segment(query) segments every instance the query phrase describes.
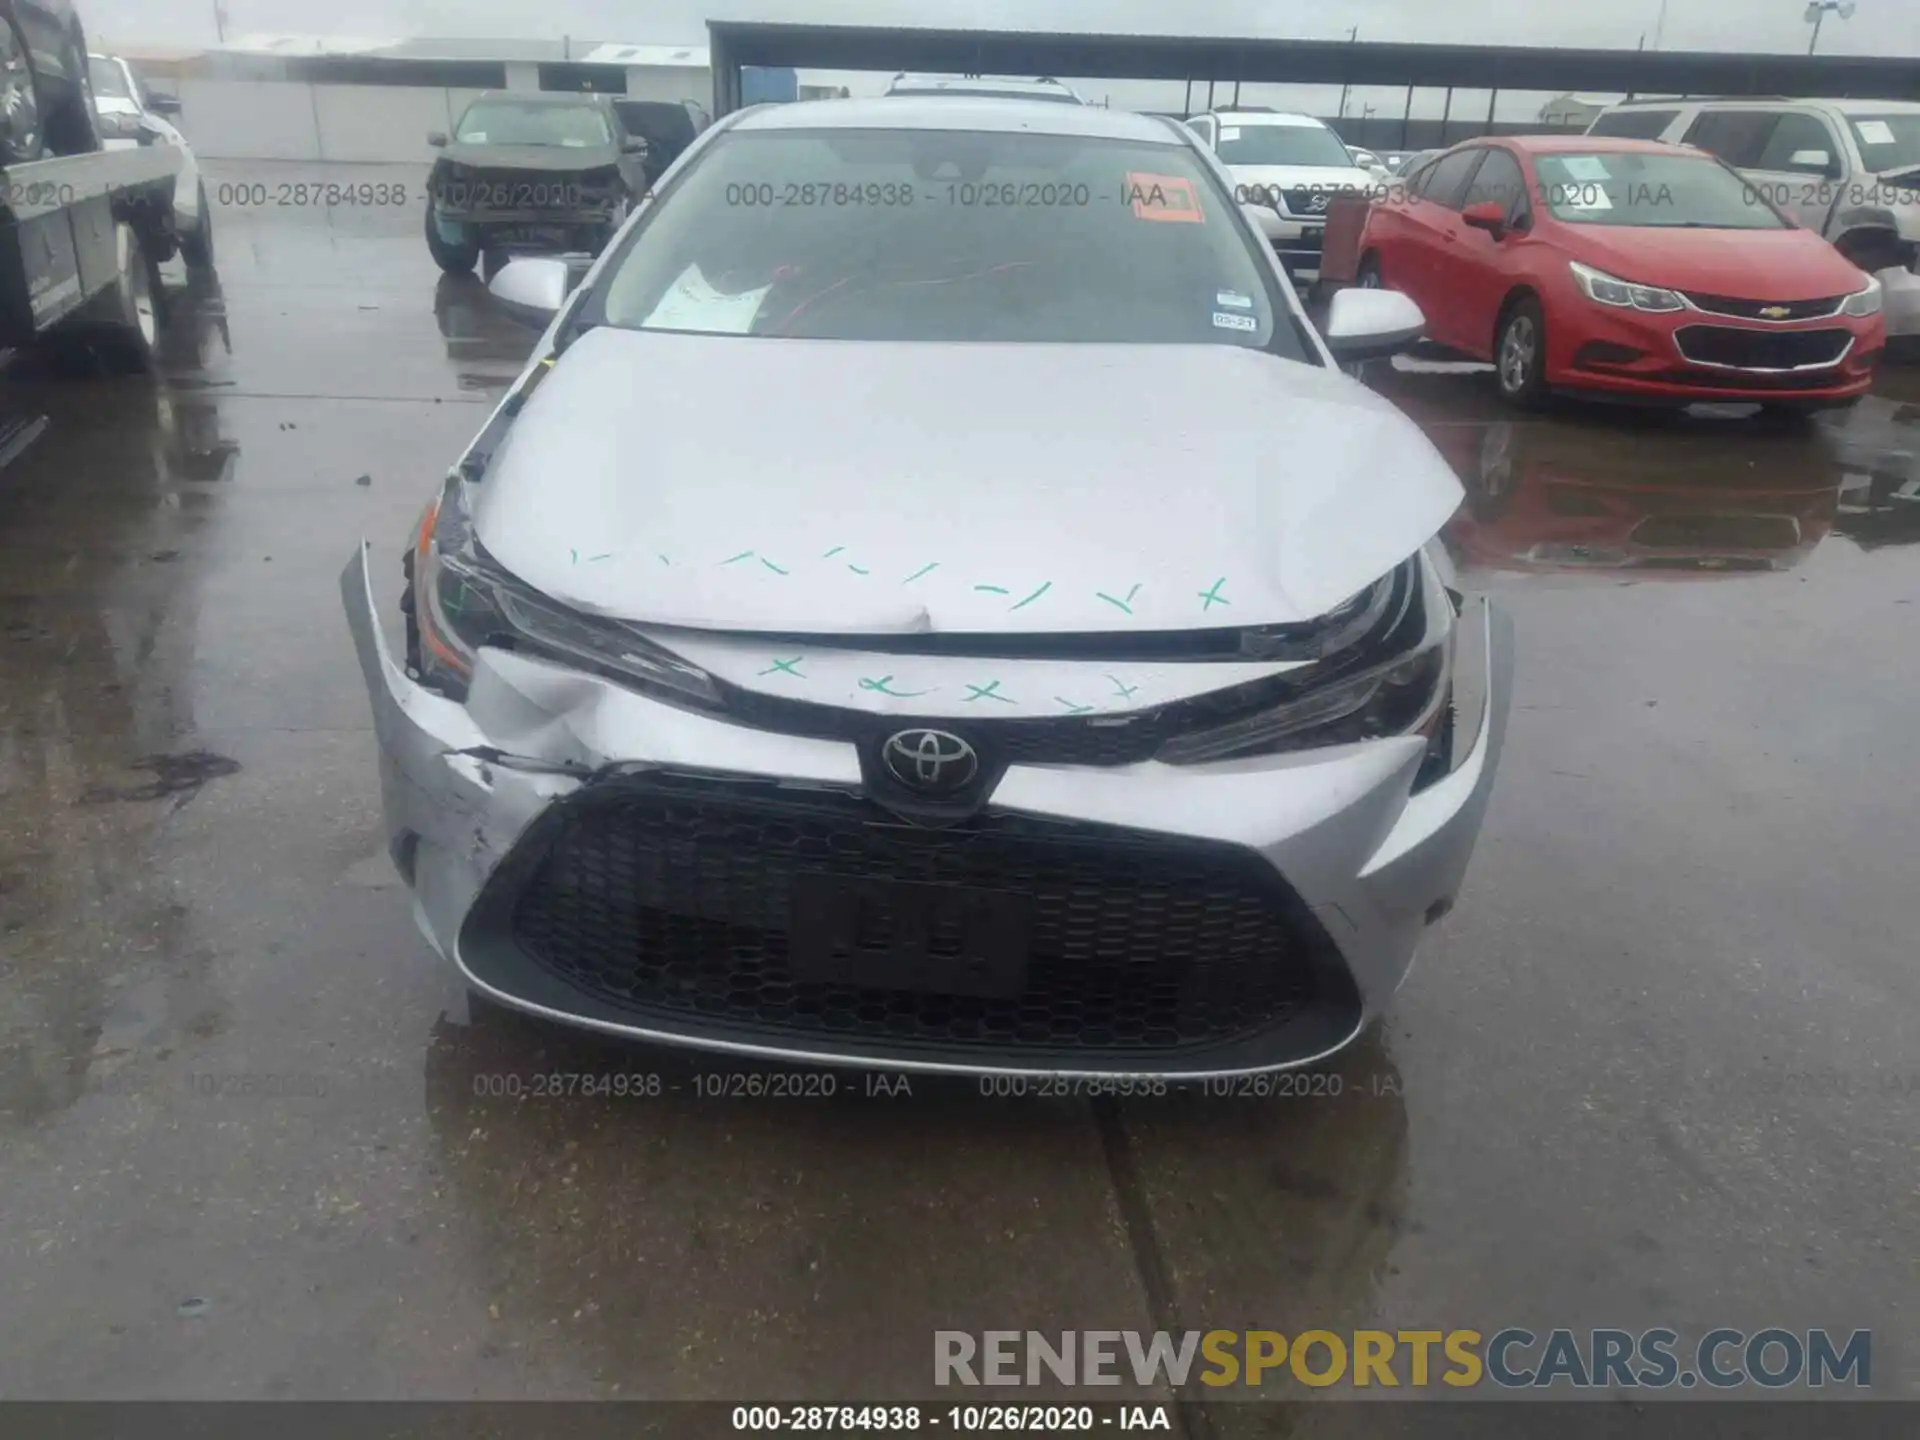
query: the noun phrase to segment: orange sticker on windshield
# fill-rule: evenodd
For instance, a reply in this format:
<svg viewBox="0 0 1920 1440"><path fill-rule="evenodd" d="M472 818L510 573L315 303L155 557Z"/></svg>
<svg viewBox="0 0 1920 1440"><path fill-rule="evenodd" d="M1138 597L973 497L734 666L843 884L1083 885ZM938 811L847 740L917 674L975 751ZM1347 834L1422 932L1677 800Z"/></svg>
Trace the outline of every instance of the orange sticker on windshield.
<svg viewBox="0 0 1920 1440"><path fill-rule="evenodd" d="M1194 184L1188 178L1137 172L1128 172L1124 197L1130 204L1136 218L1152 221L1204 224L1204 216Z"/></svg>

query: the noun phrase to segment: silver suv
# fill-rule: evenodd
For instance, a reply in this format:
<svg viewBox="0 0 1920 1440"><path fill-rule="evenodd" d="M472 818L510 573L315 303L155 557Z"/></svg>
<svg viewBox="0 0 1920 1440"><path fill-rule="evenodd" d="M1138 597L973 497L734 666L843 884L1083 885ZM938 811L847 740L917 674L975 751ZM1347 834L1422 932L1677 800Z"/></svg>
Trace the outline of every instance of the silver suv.
<svg viewBox="0 0 1920 1440"><path fill-rule="evenodd" d="M1742 172L1754 194L1830 241L1862 269L1878 275L1884 287L1887 324L1890 336L1920 335L1920 131L1920 103L1862 100L1762 99L1637 100L1610 107L1595 118L1587 134L1652 139L1692 145L1712 153Z"/></svg>

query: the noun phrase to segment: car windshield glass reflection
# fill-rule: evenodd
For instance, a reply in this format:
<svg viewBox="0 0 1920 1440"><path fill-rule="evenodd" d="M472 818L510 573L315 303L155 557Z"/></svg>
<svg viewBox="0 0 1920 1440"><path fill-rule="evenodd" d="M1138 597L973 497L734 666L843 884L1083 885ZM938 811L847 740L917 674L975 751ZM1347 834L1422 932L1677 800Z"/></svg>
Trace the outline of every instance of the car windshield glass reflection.
<svg viewBox="0 0 1920 1440"><path fill-rule="evenodd" d="M1569 223L1623 227L1770 230L1788 228L1786 222L1734 172L1709 157L1658 153L1547 154L1537 157L1538 197L1556 219Z"/></svg>
<svg viewBox="0 0 1920 1440"><path fill-rule="evenodd" d="M96 98L133 99L132 91L120 66L111 60L93 57L88 66L90 84Z"/></svg>
<svg viewBox="0 0 1920 1440"><path fill-rule="evenodd" d="M617 264L604 292L604 319L633 328L836 339L1230 344L1305 358L1292 326L1276 326L1269 278L1228 198L1188 148L1013 132L888 131L733 134L715 145L664 199Z"/></svg>
<svg viewBox="0 0 1920 1440"><path fill-rule="evenodd" d="M1873 116L1853 116L1850 125L1860 150L1865 169L1870 173L1882 173L1920 168L1920 113L1896 113Z"/></svg>
<svg viewBox="0 0 1920 1440"><path fill-rule="evenodd" d="M455 139L462 144L586 148L610 144L604 117L596 110L579 105L529 104L492 101L471 106L462 117Z"/></svg>
<svg viewBox="0 0 1920 1440"><path fill-rule="evenodd" d="M1232 115L1221 116L1220 136L1214 148L1222 161L1229 165L1307 166L1352 169L1356 164L1342 142L1329 129L1316 125L1262 124L1235 126Z"/></svg>

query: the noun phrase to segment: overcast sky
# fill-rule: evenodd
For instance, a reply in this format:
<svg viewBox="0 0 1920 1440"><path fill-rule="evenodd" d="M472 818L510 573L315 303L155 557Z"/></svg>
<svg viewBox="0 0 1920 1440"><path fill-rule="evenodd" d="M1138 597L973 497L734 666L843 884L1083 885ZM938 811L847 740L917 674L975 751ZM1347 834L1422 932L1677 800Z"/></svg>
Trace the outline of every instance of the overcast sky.
<svg viewBox="0 0 1920 1440"><path fill-rule="evenodd" d="M229 36L253 32L319 33L387 38L452 36L556 38L564 34L637 43L702 41L709 18L1159 33L1198 33L1334 38L1358 24L1363 39L1635 47L1643 33L1652 46L1662 0L1609 0L1604 5L1553 0L325 0L223 0ZM1806 0L1668 0L1661 49L1804 51L1811 30L1803 18ZM205 43L215 40L214 0L78 0L91 34L114 41ZM1851 21L1828 17L1821 35L1822 53L1920 54L1920 0L1861 0Z"/></svg>

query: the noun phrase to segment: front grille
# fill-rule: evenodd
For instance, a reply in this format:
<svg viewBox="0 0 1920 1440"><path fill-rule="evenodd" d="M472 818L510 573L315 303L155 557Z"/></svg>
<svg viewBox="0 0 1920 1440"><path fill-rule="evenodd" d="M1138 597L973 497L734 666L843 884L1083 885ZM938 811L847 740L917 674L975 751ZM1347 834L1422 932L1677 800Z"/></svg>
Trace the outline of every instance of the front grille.
<svg viewBox="0 0 1920 1440"><path fill-rule="evenodd" d="M964 1050L1133 1055L1217 1046L1282 1025L1337 993L1343 972L1319 923L1261 857L1235 846L989 812L943 831L906 827L859 797L657 775L591 790L549 823L507 885L519 887L505 915L513 945L541 968L617 1009L670 1024ZM796 880L809 877L975 888L1031 896L1029 954L1022 988L1001 999L796 980L788 951Z"/></svg>
<svg viewBox="0 0 1920 1440"><path fill-rule="evenodd" d="M729 688L727 718L752 728L799 736L843 741L875 749L891 734L919 727L960 731L996 764L1117 766L1150 760L1173 731L1175 712L1168 709L1143 713L1123 724L1072 716L964 721L949 717L913 718L840 708Z"/></svg>
<svg viewBox="0 0 1920 1440"><path fill-rule="evenodd" d="M1764 320L1780 323L1826 318L1836 314L1847 297L1841 296L1795 301L1762 301L1710 295L1687 293L1685 298L1697 308L1711 313L1752 320Z"/></svg>
<svg viewBox="0 0 1920 1440"><path fill-rule="evenodd" d="M1756 392L1793 392L1831 389L1841 382L1832 369L1822 368L1803 372L1780 371L1698 370L1675 370L1642 377L1658 381L1680 389L1691 388L1703 390L1739 390Z"/></svg>
<svg viewBox="0 0 1920 1440"><path fill-rule="evenodd" d="M1629 537L1632 543L1655 549L1707 549L1722 548L1766 551L1788 549L1799 543L1801 534L1797 521L1792 516L1753 514L1652 515L1637 524Z"/></svg>
<svg viewBox="0 0 1920 1440"><path fill-rule="evenodd" d="M1787 370L1836 364L1845 354L1854 337L1845 329L1779 332L1710 325L1684 326L1675 332L1676 344L1684 358L1693 363L1756 370Z"/></svg>
<svg viewBox="0 0 1920 1440"><path fill-rule="evenodd" d="M1330 213L1334 194L1324 188L1292 187L1284 191L1284 202L1290 217L1301 219L1323 219Z"/></svg>

